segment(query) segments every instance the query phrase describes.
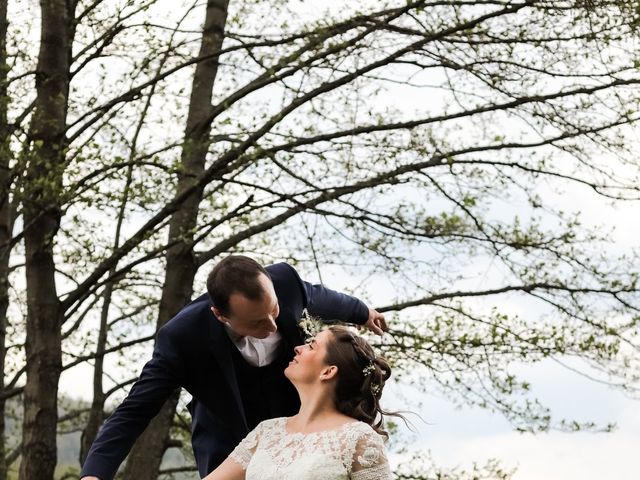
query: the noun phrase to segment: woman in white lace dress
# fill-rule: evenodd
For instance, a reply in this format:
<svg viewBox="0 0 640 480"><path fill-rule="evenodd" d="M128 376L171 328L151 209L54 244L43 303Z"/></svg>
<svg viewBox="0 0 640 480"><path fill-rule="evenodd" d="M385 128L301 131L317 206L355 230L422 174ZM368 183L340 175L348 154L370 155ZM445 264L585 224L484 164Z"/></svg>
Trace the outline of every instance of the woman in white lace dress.
<svg viewBox="0 0 640 480"><path fill-rule="evenodd" d="M380 408L379 401L385 382L390 377L390 367L382 357L376 355L368 342L345 327L333 326L322 331L306 345L295 348L296 355L285 370L285 374L294 385L300 395L301 407L297 415L263 421L245 438L219 467L207 476L204 480L283 480L287 479L306 480L390 480L391 476L383 440L388 435L382 429L382 415L387 413Z"/></svg>

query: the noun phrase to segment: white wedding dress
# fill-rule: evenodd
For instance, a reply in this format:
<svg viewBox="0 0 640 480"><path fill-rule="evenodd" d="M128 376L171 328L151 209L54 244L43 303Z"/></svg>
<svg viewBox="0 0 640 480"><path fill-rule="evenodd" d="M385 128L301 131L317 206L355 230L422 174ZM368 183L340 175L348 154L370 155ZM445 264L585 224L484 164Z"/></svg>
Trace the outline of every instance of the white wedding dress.
<svg viewBox="0 0 640 480"><path fill-rule="evenodd" d="M288 479L305 480L390 480L391 476L382 437L374 431L372 427L362 422L356 421L345 424L335 429L312 433L288 433L286 429L287 418L283 417L264 421L251 431L229 456L246 470L245 480L284 480Z"/></svg>

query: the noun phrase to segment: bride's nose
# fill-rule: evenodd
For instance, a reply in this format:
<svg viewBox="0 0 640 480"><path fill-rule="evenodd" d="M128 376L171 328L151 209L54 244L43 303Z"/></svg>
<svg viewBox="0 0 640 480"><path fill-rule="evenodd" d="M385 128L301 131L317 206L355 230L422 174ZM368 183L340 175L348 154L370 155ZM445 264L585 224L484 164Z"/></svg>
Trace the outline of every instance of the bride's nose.
<svg viewBox="0 0 640 480"><path fill-rule="evenodd" d="M296 346L295 348L294 346L294 351L296 354L300 354L302 349L302 346Z"/></svg>

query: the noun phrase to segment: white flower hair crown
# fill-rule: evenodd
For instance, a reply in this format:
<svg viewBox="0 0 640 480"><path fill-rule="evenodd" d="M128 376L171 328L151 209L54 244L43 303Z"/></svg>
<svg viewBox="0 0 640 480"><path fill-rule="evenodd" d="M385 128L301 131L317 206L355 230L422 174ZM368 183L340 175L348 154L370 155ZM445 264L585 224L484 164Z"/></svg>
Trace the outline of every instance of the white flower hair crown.
<svg viewBox="0 0 640 480"><path fill-rule="evenodd" d="M298 322L298 326L302 332L305 342L311 338L316 336L322 329L323 325L308 314L307 308L303 309L300 321Z"/></svg>

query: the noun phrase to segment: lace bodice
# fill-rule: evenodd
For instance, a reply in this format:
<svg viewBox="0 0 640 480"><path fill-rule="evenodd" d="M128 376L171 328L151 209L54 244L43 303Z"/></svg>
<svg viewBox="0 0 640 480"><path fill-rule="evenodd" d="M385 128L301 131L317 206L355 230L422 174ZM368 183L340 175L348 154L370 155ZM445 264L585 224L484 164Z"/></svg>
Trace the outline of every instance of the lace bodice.
<svg viewBox="0 0 640 480"><path fill-rule="evenodd" d="M283 417L264 421L248 434L229 456L246 470L245 480L283 480L287 479L308 480L390 480L391 476L382 438L367 424L357 421L345 424L335 429L312 433L288 433L286 429L287 419Z"/></svg>

